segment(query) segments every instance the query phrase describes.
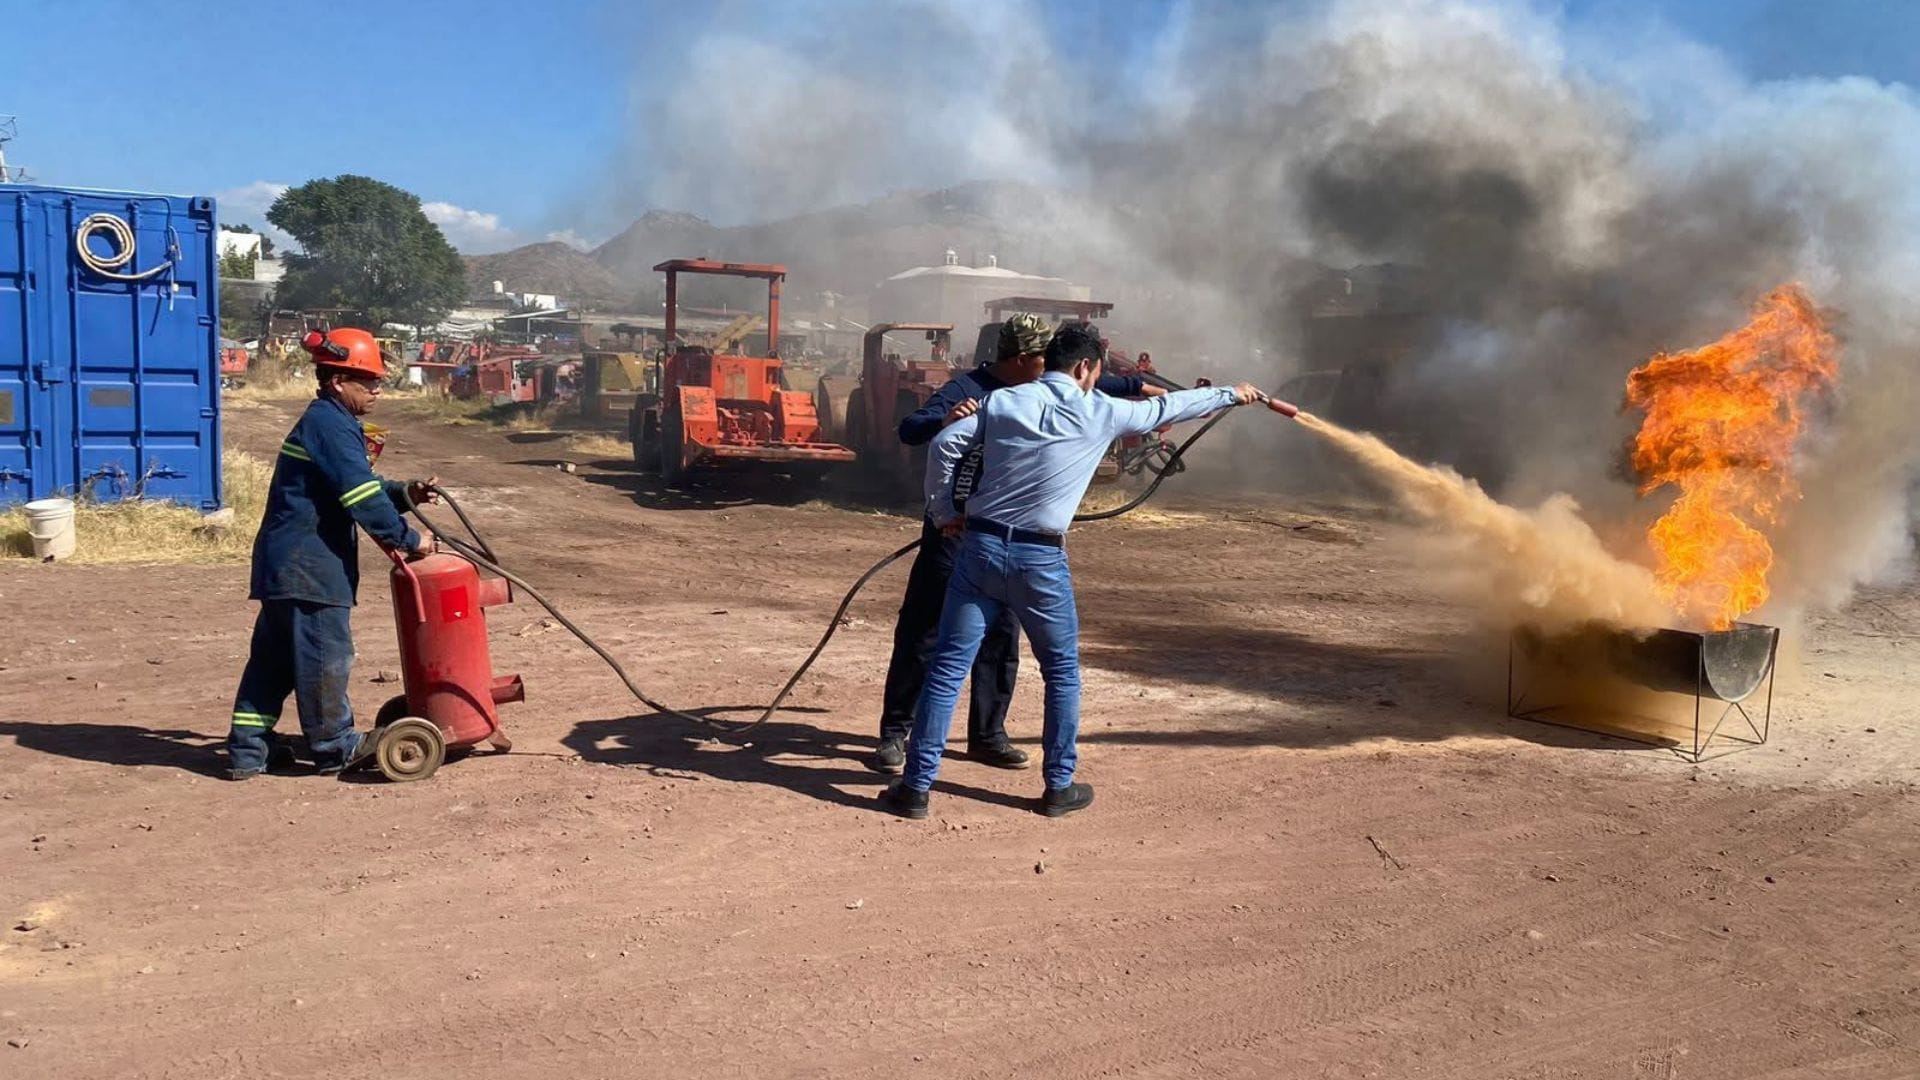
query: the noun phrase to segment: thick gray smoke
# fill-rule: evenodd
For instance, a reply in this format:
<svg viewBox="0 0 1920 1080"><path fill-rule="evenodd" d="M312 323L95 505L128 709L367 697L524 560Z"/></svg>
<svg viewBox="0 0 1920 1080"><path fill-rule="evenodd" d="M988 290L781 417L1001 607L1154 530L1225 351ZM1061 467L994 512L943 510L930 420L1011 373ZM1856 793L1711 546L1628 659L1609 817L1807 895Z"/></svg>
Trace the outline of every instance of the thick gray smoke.
<svg viewBox="0 0 1920 1080"><path fill-rule="evenodd" d="M1553 15L1523 5L1461 0L1349 0L1250 15L1243 5L1184 5L1128 66L1063 41L1032 6L928 0L856 6L796 47L737 30L707 33L683 55L684 81L655 111L654 146L672 144L676 157L648 194L656 206L700 198L719 215L755 220L886 190L998 176L1066 189L1038 210L1017 196L992 209L1046 272L1069 275L1122 302L1118 325L1159 354L1270 382L1307 367L1342 367L1308 315L1332 268L1392 264L1361 283L1388 281L1411 315L1370 393L1389 436L1416 451L1451 460L1513 499L1571 491L1606 534L1632 538L1660 505L1637 502L1620 464L1636 418L1619 414L1625 373L1655 352L1707 342L1743 322L1752 299L1790 279L1836 310L1846 350L1841 389L1806 444L1805 495L1778 535L1777 593L1783 606L1832 601L1906 551L1909 489L1920 454L1920 329L1911 299L1920 292L1920 108L1910 90L1853 79L1750 85L1701 48L1672 40L1582 52Z"/></svg>
<svg viewBox="0 0 1920 1080"><path fill-rule="evenodd" d="M1678 44L1611 61L1612 69L1650 82L1625 84L1575 70L1553 23L1522 9L1474 2L1339 2L1309 19L1269 27L1256 63L1221 66L1205 34L1169 81L1195 88L1171 108L1144 118L1143 134L1095 151L1105 190L1162 213L1152 250L1194 280L1245 290L1247 324L1264 327L1271 341L1299 334L1298 310L1271 302L1284 290L1287 255L1334 266L1383 262L1410 268L1427 319L1405 359L1383 381L1381 415L1424 448L1527 500L1571 490L1604 522L1650 509L1632 506L1632 489L1616 476L1621 447L1635 418L1615 411L1626 371L1656 351L1706 342L1743 322L1751 299L1787 279L1802 281L1838 314L1847 356L1840 397L1807 446L1805 501L1789 512L1775 578L1782 606L1832 600L1905 549L1908 489L1920 456L1920 334L1904 299L1920 288L1920 109L1910 91L1851 78L1749 87L1698 51ZM1259 294L1263 271L1281 288Z"/></svg>

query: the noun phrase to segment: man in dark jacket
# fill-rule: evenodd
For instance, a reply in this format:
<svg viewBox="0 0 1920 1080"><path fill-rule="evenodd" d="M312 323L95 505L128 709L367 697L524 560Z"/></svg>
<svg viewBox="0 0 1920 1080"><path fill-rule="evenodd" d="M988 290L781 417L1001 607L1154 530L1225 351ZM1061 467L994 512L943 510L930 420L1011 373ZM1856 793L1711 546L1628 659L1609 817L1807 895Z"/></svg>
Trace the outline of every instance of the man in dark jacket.
<svg viewBox="0 0 1920 1080"><path fill-rule="evenodd" d="M962 536L906 754L904 776L880 797L885 810L911 818L928 817L928 794L938 773L954 705L985 633L1013 610L1030 643L1046 684L1042 734L1044 791L1036 809L1053 818L1078 811L1092 804L1092 786L1075 780L1080 703L1079 621L1065 545L1066 531L1111 442L1263 397L1253 386L1195 388L1136 403L1093 392L1107 350L1086 327L1064 327L1046 349L1042 378L992 395L974 414L944 429L930 449L925 488L929 519L949 534ZM975 447L983 448L979 478L963 514L955 502L955 470Z"/></svg>
<svg viewBox="0 0 1920 1080"><path fill-rule="evenodd" d="M386 370L376 341L363 330L339 329L324 335L313 333L303 343L316 361L319 393L280 447L259 534L254 545L249 598L262 602L234 704L228 743L230 780L243 780L291 762L292 754L273 731L288 694L294 695L303 732L320 773L336 773L366 757L374 747L374 734L356 732L347 690L354 654L349 621L359 579L357 536L362 528L384 548L425 555L435 549L432 534L408 527L399 514L405 499L426 500L431 480L409 485L381 479L372 472L366 434L360 419L377 399Z"/></svg>
<svg viewBox="0 0 1920 1080"><path fill-rule="evenodd" d="M906 743L934 643L959 540L945 535L928 519L923 519L922 542L911 570L896 625L884 691L878 748L867 764L876 771L897 776L904 768ZM1045 351L1054 331L1039 316L1019 312L1002 323L994 362L953 378L899 425L900 440L911 447L927 444L943 427L973 414L988 395L1001 388L1032 382L1042 374ZM999 768L1020 769L1029 766L1029 754L1010 744L1005 727L1019 666L1018 625L1010 613L988 628L972 668L967 743L969 758ZM1115 397L1156 396L1165 392L1137 377L1106 376L1096 389ZM980 459L977 453L961 463L955 478L956 500L962 507L978 473Z"/></svg>

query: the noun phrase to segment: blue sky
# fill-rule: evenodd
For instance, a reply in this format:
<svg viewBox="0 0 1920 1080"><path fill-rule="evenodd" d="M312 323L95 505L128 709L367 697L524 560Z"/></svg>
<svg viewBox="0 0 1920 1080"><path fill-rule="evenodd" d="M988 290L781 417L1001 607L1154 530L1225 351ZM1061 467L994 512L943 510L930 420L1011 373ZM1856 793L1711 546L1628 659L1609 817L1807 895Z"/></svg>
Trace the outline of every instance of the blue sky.
<svg viewBox="0 0 1920 1080"><path fill-rule="evenodd" d="M336 0L326 4L265 1L0 0L0 114L18 114L20 132L8 155L43 183L221 195L233 218L257 217L276 185L352 171L385 179L422 196L460 247L482 251L558 233L595 241L624 225L595 192L612 181L644 187L650 167L643 106L671 91L681 48L718 22L810 48L828 36L856 39L869 28L831 2L744 3L440 0ZM1602 41L1619 27L1673 31L1714 48L1751 79L1862 75L1882 81L1920 84L1920 0L1568 0L1555 6L1573 33ZM1124 71L1167 18L1169 4L1147 0L1059 0L1044 5L1043 35L1092 39L1075 51L1101 55Z"/></svg>

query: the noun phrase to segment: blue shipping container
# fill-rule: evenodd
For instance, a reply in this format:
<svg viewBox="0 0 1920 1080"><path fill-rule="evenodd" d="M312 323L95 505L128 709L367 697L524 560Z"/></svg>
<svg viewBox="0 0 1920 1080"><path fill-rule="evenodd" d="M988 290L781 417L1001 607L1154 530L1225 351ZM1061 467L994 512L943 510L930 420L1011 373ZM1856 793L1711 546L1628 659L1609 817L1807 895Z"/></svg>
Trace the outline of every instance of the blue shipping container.
<svg viewBox="0 0 1920 1080"><path fill-rule="evenodd" d="M143 496L212 511L221 505L217 240L213 199L0 185L0 506L57 495L109 500Z"/></svg>

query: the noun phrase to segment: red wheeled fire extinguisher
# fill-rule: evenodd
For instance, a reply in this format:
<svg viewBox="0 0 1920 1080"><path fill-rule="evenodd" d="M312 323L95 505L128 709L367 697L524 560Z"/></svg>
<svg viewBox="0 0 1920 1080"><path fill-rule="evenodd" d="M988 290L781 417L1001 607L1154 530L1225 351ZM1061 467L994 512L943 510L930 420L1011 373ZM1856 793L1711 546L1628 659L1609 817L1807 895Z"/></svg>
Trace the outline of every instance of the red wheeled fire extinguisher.
<svg viewBox="0 0 1920 1080"><path fill-rule="evenodd" d="M400 551L387 552L395 565L390 576L405 693L383 704L374 721L380 733L374 760L381 773L392 781L416 781L432 775L450 753L464 751L484 741L505 753L512 744L500 726L496 705L524 700L524 685L519 675L493 676L484 610L512 601L510 583L500 578L481 579L475 564L456 554L438 553L410 561Z"/></svg>

